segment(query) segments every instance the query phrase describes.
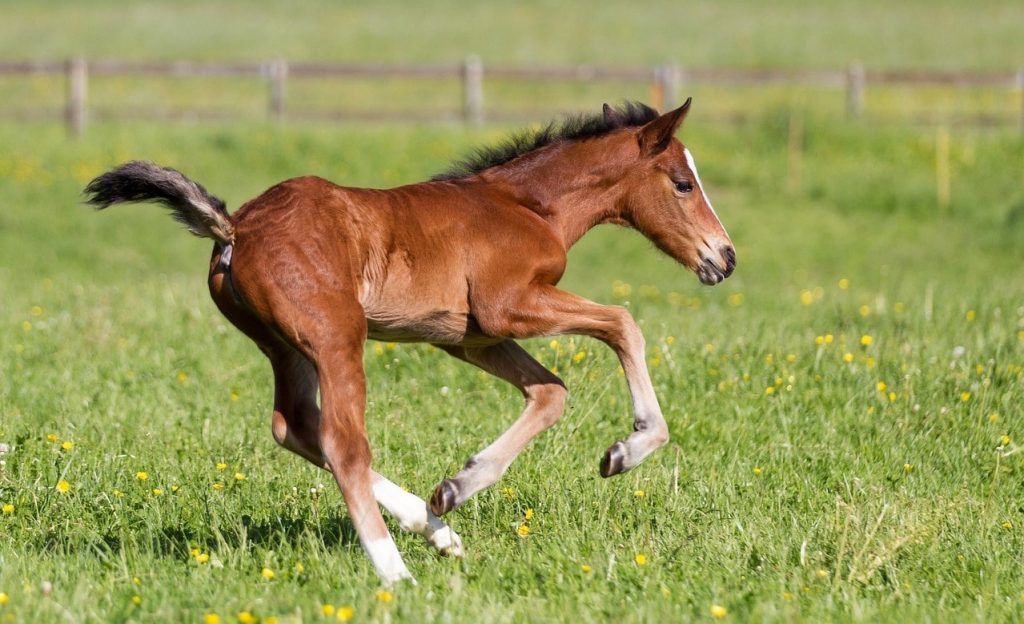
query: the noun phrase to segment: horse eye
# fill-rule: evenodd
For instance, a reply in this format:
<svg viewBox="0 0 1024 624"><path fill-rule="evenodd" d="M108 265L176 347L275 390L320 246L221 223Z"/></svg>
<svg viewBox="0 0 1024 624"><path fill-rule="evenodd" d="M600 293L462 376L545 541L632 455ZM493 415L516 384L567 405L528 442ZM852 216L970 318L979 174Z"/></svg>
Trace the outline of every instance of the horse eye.
<svg viewBox="0 0 1024 624"><path fill-rule="evenodd" d="M691 182L687 180L675 182L675 189L681 193L688 193L692 191L693 187Z"/></svg>

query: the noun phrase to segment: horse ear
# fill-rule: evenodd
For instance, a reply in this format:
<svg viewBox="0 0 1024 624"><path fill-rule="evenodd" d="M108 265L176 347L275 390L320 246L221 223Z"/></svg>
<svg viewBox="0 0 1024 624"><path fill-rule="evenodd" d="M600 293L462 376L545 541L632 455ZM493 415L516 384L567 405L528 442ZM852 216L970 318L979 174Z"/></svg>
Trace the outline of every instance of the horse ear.
<svg viewBox="0 0 1024 624"><path fill-rule="evenodd" d="M605 103L603 105L603 118L606 125L611 128L620 128L626 125L626 119L621 113L613 108L609 104Z"/></svg>
<svg viewBox="0 0 1024 624"><path fill-rule="evenodd" d="M666 149L686 116L693 98L687 98L686 102L680 107L658 117L641 128L638 138L642 155L650 157L659 154Z"/></svg>

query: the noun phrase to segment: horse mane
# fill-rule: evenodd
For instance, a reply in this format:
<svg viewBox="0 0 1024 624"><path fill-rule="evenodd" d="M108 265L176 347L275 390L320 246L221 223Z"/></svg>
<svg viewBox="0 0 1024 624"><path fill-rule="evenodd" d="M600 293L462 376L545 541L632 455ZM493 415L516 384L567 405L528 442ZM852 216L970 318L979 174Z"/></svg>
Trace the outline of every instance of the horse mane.
<svg viewBox="0 0 1024 624"><path fill-rule="evenodd" d="M467 157L454 163L448 170L432 177L431 181L444 181L466 178L498 165L504 164L532 151L562 141L577 140L598 137L620 128L642 126L658 117L657 111L641 102L629 101L613 109L616 114L607 116L602 113L570 115L558 121L552 121L539 130L523 130L513 133L496 145L477 148Z"/></svg>

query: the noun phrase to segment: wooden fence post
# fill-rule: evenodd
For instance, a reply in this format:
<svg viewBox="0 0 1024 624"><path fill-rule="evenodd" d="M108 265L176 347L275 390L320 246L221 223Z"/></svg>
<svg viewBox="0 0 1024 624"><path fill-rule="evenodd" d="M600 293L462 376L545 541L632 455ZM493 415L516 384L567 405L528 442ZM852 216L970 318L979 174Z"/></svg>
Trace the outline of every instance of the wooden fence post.
<svg viewBox="0 0 1024 624"><path fill-rule="evenodd" d="M799 193L802 185L802 154L804 139L804 131L803 116L800 111L793 110L790 117L787 146L787 190L792 193Z"/></svg>
<svg viewBox="0 0 1024 624"><path fill-rule="evenodd" d="M850 117L859 117L863 111L864 101L865 73L863 66L859 61L854 61L847 70L846 80L847 94L847 112Z"/></svg>
<svg viewBox="0 0 1024 624"><path fill-rule="evenodd" d="M484 120L483 68L480 57L472 55L465 58L463 68L463 95L464 99L463 116L465 122L477 126L482 125Z"/></svg>
<svg viewBox="0 0 1024 624"><path fill-rule="evenodd" d="M673 108L679 104L680 98L681 73L678 67L672 64L667 64L660 67L659 78L662 84L661 91L662 98L661 105L661 111L664 112Z"/></svg>
<svg viewBox="0 0 1024 624"><path fill-rule="evenodd" d="M663 77L663 66L654 66L653 76L653 80L650 87L650 94L649 99L650 105L659 111L664 113L665 107L665 88Z"/></svg>
<svg viewBox="0 0 1024 624"><path fill-rule="evenodd" d="M80 136L84 129L86 121L87 75L87 65L85 60L79 56L69 60L67 64L67 100L65 114L65 118L69 134L74 137Z"/></svg>
<svg viewBox="0 0 1024 624"><path fill-rule="evenodd" d="M286 113L287 91L287 81L289 70L287 61L283 59L278 59L270 63L268 67L268 113L271 119L277 121L284 120Z"/></svg>
<svg viewBox="0 0 1024 624"><path fill-rule="evenodd" d="M951 195L950 142L949 130L944 126L939 126L936 132L936 190L937 204L943 213L949 213Z"/></svg>
<svg viewBox="0 0 1024 624"><path fill-rule="evenodd" d="M1017 72L1017 88L1020 99L1019 128L1022 133L1024 133L1024 67Z"/></svg>

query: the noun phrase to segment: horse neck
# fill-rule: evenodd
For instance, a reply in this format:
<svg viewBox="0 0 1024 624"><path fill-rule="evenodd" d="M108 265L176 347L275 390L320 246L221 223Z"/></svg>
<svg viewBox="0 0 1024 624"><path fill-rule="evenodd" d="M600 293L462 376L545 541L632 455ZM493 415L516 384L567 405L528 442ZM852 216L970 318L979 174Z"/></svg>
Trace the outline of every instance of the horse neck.
<svg viewBox="0 0 1024 624"><path fill-rule="evenodd" d="M567 142L546 147L524 156L510 163L487 172L486 178L508 188L518 203L530 209L547 221L560 236L567 250L596 225L607 222L624 222L621 212L621 190L618 182L621 177L621 169L600 156L602 151L593 145L580 142Z"/></svg>

